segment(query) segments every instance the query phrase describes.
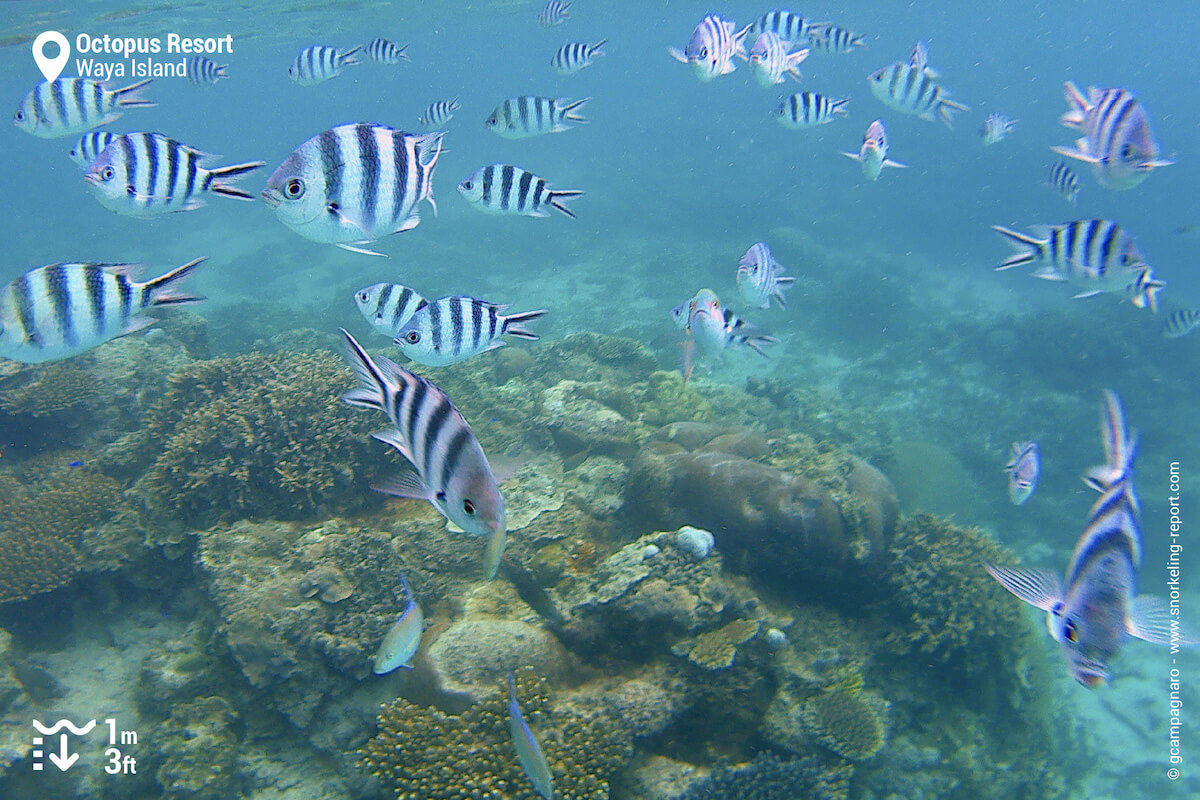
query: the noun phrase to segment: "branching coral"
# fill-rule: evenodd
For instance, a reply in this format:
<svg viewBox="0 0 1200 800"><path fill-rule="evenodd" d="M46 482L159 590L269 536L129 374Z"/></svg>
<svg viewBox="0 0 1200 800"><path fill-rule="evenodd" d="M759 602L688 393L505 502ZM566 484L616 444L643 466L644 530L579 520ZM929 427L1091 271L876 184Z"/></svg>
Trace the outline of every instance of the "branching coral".
<svg viewBox="0 0 1200 800"><path fill-rule="evenodd" d="M0 390L0 407L7 413L39 417L76 407L91 400L101 393L101 385L96 379L92 369L94 358L86 354L72 359L48 364L42 367L28 369L8 379Z"/></svg>

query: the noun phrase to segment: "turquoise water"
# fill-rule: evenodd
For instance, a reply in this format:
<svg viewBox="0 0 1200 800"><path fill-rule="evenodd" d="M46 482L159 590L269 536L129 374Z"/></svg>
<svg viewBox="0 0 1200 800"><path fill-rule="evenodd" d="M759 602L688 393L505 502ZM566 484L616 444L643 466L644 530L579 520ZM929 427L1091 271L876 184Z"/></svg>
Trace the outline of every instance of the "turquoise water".
<svg viewBox="0 0 1200 800"><path fill-rule="evenodd" d="M126 112L109 131L158 130L230 162L266 161L240 184L256 195L273 169L307 138L338 124L365 120L413 130L428 102L460 97L433 180L438 213L422 203L419 227L375 243L385 260L306 241L278 222L266 205L214 197L200 210L148 220L113 215L96 204L67 153L76 137L41 140L9 127L0 156L0 183L9 204L0 221L0 283L55 261L140 262L156 274L202 255L210 259L187 285L209 299L189 309L205 318L214 356L241 354L304 329L372 336L351 301L355 289L382 280L401 282L431 297L462 294L551 312L535 326L547 343L583 330L627 336L646 344L666 371L680 368L679 338L667 312L705 286L780 340L765 360L743 349L697 371L697 384L742 387L749 376L808 391L869 419L892 441L932 445L958 462L955 494L936 491L948 473L894 475L904 507L953 514L956 522L983 526L1027 561L1062 571L1092 499L1077 477L1103 457L1096 429L1101 389L1119 391L1131 425L1141 430L1138 472L1146 555L1141 589L1162 595L1166 581L1168 463L1181 464L1185 517L1198 492L1191 465L1200 465L1195 403L1198 334L1166 341L1160 331L1166 312L1200 306L1200 281L1194 273L1200 211L1196 198L1200 112L1194 78L1199 12L1188 3L1038 2L996 4L851 2L801 6L800 12L865 34L867 47L845 55L813 54L801 66L804 82L764 90L746 65L706 85L668 55L712 9L744 25L768 9L748 3L593 3L577 0L565 26L539 28L540 3L207 3L179 7L155 3L3 4L0 20L0 94L13 109L39 79L28 44L43 29L117 36L233 36L227 80L201 90L180 79L159 79L144 92L159 105ZM1115 218L1132 235L1167 286L1157 316L1107 296L1073 301L1069 288L991 268L1010 253L989 225L1020 229L1091 217ZM1128 192L1105 190L1081 164L1079 205L1073 208L1042 183L1058 146L1077 137L1058 123L1067 81L1136 91L1170 165ZM1121 722L1060 670L1055 675L1056 719L1102 760L1128 764L1134 781L1145 764L1167 768L1165 655L1136 641L1120 657L1148 708L1146 741L1127 749ZM514 163L584 196L571 203L578 220L489 217L467 206L453 187L479 167L494 162ZM945 87L971 110L958 116L953 130L884 108L865 86L867 74L907 54L923 38ZM563 133L510 142L485 130L483 120L503 98L524 94L591 99L583 113L591 122ZM292 84L286 70L301 48L320 43L349 49L378 35L408 46L412 63L355 66L315 88ZM755 241L766 241L796 281L786 311L745 309L733 284L737 260ZM782 96L802 89L850 99L848 117L810 131L786 131L768 116ZM1031 503L1016 509L1006 499L1003 472L1010 441L1039 440L1043 456L1042 480ZM878 117L887 125L892 158L910 166L869 182L840 151L856 151L867 125ZM548 60L561 43L605 39L607 55L574 77L553 74ZM976 129L992 110L1020 121L1010 138L984 148ZM1196 572L1200 549L1187 543L1182 563ZM14 447L0 466L31 457ZM1200 662L1184 655L1179 663L1200 676Z"/></svg>

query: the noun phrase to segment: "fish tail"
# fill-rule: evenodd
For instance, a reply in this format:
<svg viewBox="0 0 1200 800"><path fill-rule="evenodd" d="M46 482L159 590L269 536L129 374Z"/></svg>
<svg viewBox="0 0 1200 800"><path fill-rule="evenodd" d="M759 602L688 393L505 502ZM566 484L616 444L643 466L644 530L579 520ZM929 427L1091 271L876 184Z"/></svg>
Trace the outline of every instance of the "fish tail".
<svg viewBox="0 0 1200 800"><path fill-rule="evenodd" d="M769 357L767 353L762 349L761 345L777 343L779 341L774 337L766 334L742 337L742 343L763 357Z"/></svg>
<svg viewBox="0 0 1200 800"><path fill-rule="evenodd" d="M563 113L562 118L568 120L579 123L587 123L591 121L574 113L583 107L588 102L593 98L589 97L569 104L563 107Z"/></svg>
<svg viewBox="0 0 1200 800"><path fill-rule="evenodd" d="M591 55L598 56L606 55L605 51L602 49L607 43L607 39L602 39L590 48Z"/></svg>
<svg viewBox="0 0 1200 800"><path fill-rule="evenodd" d="M548 203L555 208L571 218L576 219L576 214L558 201L563 200L583 195L583 191L573 190L550 190Z"/></svg>
<svg viewBox="0 0 1200 800"><path fill-rule="evenodd" d="M943 97L939 104L938 111L939 117L949 129L953 130L953 114L962 111L967 111L971 108L964 104L958 103L947 98Z"/></svg>
<svg viewBox="0 0 1200 800"><path fill-rule="evenodd" d="M361 44L341 54L338 60L338 63L343 66L352 65L356 65L361 63L355 56L362 48Z"/></svg>
<svg viewBox="0 0 1200 800"><path fill-rule="evenodd" d="M235 186L217 181L216 178L234 178L264 166L266 162L259 161L221 167L210 170L206 179L204 188L211 192L236 199L253 200L253 195Z"/></svg>
<svg viewBox="0 0 1200 800"><path fill-rule="evenodd" d="M352 358L351 365L359 382L359 386L343 395L343 401L354 406L383 410L386 396L386 378L371 358L349 332L339 328L346 340Z"/></svg>
<svg viewBox="0 0 1200 800"><path fill-rule="evenodd" d="M130 85L113 91L116 106L128 108L147 107L154 107L156 103L137 96L136 93L141 89L153 82L153 79L146 79Z"/></svg>
<svg viewBox="0 0 1200 800"><path fill-rule="evenodd" d="M1133 467L1136 454L1136 432L1128 431L1122 406L1118 395L1113 390L1106 390L1101 420L1102 438L1106 455L1105 465L1091 469L1084 475L1084 483L1103 494L1124 483L1123 491L1135 513L1140 512L1140 504L1132 486Z"/></svg>
<svg viewBox="0 0 1200 800"><path fill-rule="evenodd" d="M207 259L201 256L157 278L148 281L144 286L145 297L148 299L147 306L182 304L203 301L203 296L182 293L170 288L173 284L185 278Z"/></svg>
<svg viewBox="0 0 1200 800"><path fill-rule="evenodd" d="M1035 262L1046 244L1044 240L993 224L992 229L1006 238L1010 244L1017 248L1020 252L1014 254L1004 261L994 269L1001 271Z"/></svg>
<svg viewBox="0 0 1200 800"><path fill-rule="evenodd" d="M1060 124L1070 127L1079 128L1083 125L1088 104L1087 100L1073 82L1069 81L1064 84L1065 97L1071 108L1060 117Z"/></svg>
<svg viewBox="0 0 1200 800"><path fill-rule="evenodd" d="M538 335L524 327L524 323L540 317L548 312L544 309L505 316L502 333L520 338L531 340L539 339Z"/></svg>

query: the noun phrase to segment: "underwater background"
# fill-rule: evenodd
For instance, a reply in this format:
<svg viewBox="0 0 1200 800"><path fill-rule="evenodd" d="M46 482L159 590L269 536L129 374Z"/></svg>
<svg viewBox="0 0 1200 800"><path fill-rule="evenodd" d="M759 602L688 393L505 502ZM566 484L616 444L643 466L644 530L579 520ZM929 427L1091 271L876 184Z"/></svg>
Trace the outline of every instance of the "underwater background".
<svg viewBox="0 0 1200 800"><path fill-rule="evenodd" d="M109 213L95 202L67 153L76 137L42 140L10 127L0 149L2 285L35 267L60 261L137 262L153 275L203 255L209 259L186 284L206 302L161 313L161 335L133 334L66 361L35 367L0 362L0 796L137 798L534 797L506 730L504 672L514 667L522 705L565 798L1196 797L1189 740L1179 780L1168 779L1168 654L1139 640L1125 644L1110 686L1088 691L1070 678L1038 615L990 581L983 560L1063 570L1094 496L1078 477L1103 459L1097 424L1102 390L1117 390L1139 439L1144 593L1166 595L1168 464L1181 464L1186 609L1195 609L1200 550L1188 537L1200 450L1195 404L1200 336L1162 337L1166 314L1198 306L1200 104L1194 78L1200 10L1180 2L812 3L793 10L864 34L866 46L845 54L814 53L800 66L803 82L761 89L747 65L706 84L670 57L708 12L749 24L767 5L575 1L563 26L540 27L541 3L2 3L0 11L0 93L13 109L41 78L29 53L36 34L234 36L227 79L205 88L162 77L144 92L157 106L126 111L107 131L157 130L231 162L266 161L240 184L256 196L272 170L311 135L345 122L372 121L412 131L429 102L458 97L421 225L374 243L386 260L307 241L280 224L266 205L214 197L200 210L145 220ZM479 580L480 541L452 533L424 502L387 500L369 489L398 465L370 436L381 420L338 402L354 384L336 328L345 327L376 355L397 355L354 308L355 290L380 281L400 282L430 297L463 294L550 313L535 323L541 342L517 342L450 368L419 368L453 399L493 460L509 460L509 564L495 582ZM989 225L1020 229L1094 217L1119 220L1166 283L1158 313L994 267L1011 253ZM1171 164L1128 191L1105 190L1082 164L1077 207L1043 184L1057 146L1078 138L1061 124L1064 81L1135 91ZM733 348L682 381L680 335L668 312L706 286L779 340L764 357ZM514 163L584 195L570 204L579 219L483 216L457 196L455 184L491 162ZM953 99L970 106L952 129L882 107L865 85L868 73L907 56L921 38ZM517 141L498 138L482 122L502 99L523 94L591 100L571 131ZM350 48L380 36L408 45L409 64L359 64L312 88L287 79L295 54L315 43ZM404 602L397 574L405 573L428 622L415 670L373 676L369 661ZM761 240L796 279L786 310L745 308L733 283L739 256ZM72 769L33 770L31 720L101 720ZM808 131L784 130L768 114L785 94L805 90L850 100L848 117ZM1003 471L1012 441L1040 443L1042 479L1028 504L1010 504ZM887 124L892 158L909 165L870 182L849 158L874 118ZM137 734L137 773L106 774L105 719ZM548 61L563 42L604 40L606 55L575 76L555 75ZM992 110L1020 121L1009 138L985 148L976 130ZM698 560L675 535L686 524L714 532L714 553ZM1200 705L1195 652L1179 655L1185 710Z"/></svg>

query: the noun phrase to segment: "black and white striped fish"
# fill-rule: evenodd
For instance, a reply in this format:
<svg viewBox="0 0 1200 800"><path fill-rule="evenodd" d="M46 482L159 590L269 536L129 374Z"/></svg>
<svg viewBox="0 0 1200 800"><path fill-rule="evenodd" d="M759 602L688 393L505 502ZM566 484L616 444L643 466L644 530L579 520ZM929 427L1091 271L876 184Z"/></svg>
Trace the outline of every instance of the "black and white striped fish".
<svg viewBox="0 0 1200 800"><path fill-rule="evenodd" d="M70 151L69 156L77 165L86 170L107 146L118 136L107 131L92 131L84 134Z"/></svg>
<svg viewBox="0 0 1200 800"><path fill-rule="evenodd" d="M220 65L203 56L194 56L188 60L186 67L186 77L193 84L200 87L215 85L219 80L228 78L226 71L228 65Z"/></svg>
<svg viewBox="0 0 1200 800"><path fill-rule="evenodd" d="M431 103L426 109L423 115L417 119L419 124L426 128L432 128L439 127L452 118L455 111L460 109L459 97L455 98L449 101L441 100Z"/></svg>
<svg viewBox="0 0 1200 800"><path fill-rule="evenodd" d="M1200 309L1182 309L1171 313L1165 321L1162 332L1165 338L1178 338L1187 334L1200 325Z"/></svg>
<svg viewBox="0 0 1200 800"><path fill-rule="evenodd" d="M788 51L790 46L775 33L769 31L761 34L754 41L749 56L749 61L757 81L763 87L769 87L783 82L785 73L797 81L801 79L801 74L797 67L808 55L810 51L806 48L790 53Z"/></svg>
<svg viewBox="0 0 1200 800"><path fill-rule="evenodd" d="M395 337L400 327L404 325L417 310L425 306L427 302L421 295L408 287L398 284L382 282L358 290L355 294L355 301L364 318L379 332L391 338Z"/></svg>
<svg viewBox="0 0 1200 800"><path fill-rule="evenodd" d="M596 57L607 55L603 49L608 40L604 39L593 45L583 42L573 42L565 44L556 51L551 60L551 66L557 72L565 75L574 74L591 65Z"/></svg>
<svg viewBox="0 0 1200 800"><path fill-rule="evenodd" d="M793 129L806 129L831 122L838 116L846 116L848 99L834 99L812 92L802 92L783 99L771 113L782 126Z"/></svg>
<svg viewBox="0 0 1200 800"><path fill-rule="evenodd" d="M821 51L829 53L842 54L853 52L856 48L865 47L864 36L835 25L825 25L821 30L813 29L810 33L810 46L813 51Z"/></svg>
<svg viewBox="0 0 1200 800"><path fill-rule="evenodd" d="M1039 266L1033 275L1046 280L1068 282L1082 289L1076 298L1088 297L1107 292L1126 295L1135 306L1157 310L1157 293L1165 286L1165 282L1154 279L1152 271L1131 237L1115 222L1099 219L1073 221L1055 226L1038 226L1032 236L997 226L991 226L1019 251L995 268L999 271L1025 265Z"/></svg>
<svg viewBox="0 0 1200 800"><path fill-rule="evenodd" d="M684 50L668 47L669 54L678 61L688 65L699 80L707 82L721 75L732 73L736 68L733 62L734 55L746 59L745 39L752 26L748 25L736 32L734 22L716 14L709 14L697 25Z"/></svg>
<svg viewBox="0 0 1200 800"><path fill-rule="evenodd" d="M782 276L785 270L775 259L768 245L763 242L758 242L750 247L740 260L736 276L736 284L743 299L754 308L767 309L771 308L771 300L775 299L781 308L786 308L786 298L783 292L795 282L795 278Z"/></svg>
<svg viewBox="0 0 1200 800"><path fill-rule="evenodd" d="M1083 132L1073 147L1056 146L1050 149L1064 156L1091 164L1100 185L1116 190L1128 189L1140 184L1154 168L1172 165L1172 161L1160 158L1158 144L1153 135L1147 115L1132 92L1120 88L1104 89L1089 86L1086 98L1071 81L1063 85L1070 108L1060 119L1060 124Z"/></svg>
<svg viewBox="0 0 1200 800"><path fill-rule="evenodd" d="M751 27L747 39L754 42L762 33L769 32L774 33L789 46L806 46L825 29L827 23L817 23L805 19L792 11L780 9L770 11L758 18Z"/></svg>
<svg viewBox="0 0 1200 800"><path fill-rule="evenodd" d="M226 181L263 166L265 162L252 162L208 169L200 165L210 155L158 133L140 132L117 136L89 166L83 177L101 205L119 214L131 216L147 216L193 210L205 205L204 194L211 193L236 199L253 200L253 196Z"/></svg>
<svg viewBox="0 0 1200 800"><path fill-rule="evenodd" d="M588 123L587 119L576 114L591 98L571 102L567 99L558 99L526 95L506 99L495 108L484 123L488 128L504 138L519 139L550 133L566 131L572 127L567 122Z"/></svg>
<svg viewBox="0 0 1200 800"><path fill-rule="evenodd" d="M63 263L37 268L15 279L0 290L0 356L24 363L42 363L71 357L118 337L150 326L157 320L139 313L151 307L197 302L205 298L179 292L174 287L206 259L200 257L157 278L141 284L130 277L136 266L129 264Z"/></svg>
<svg viewBox="0 0 1200 800"><path fill-rule="evenodd" d="M1047 184L1074 206L1077 202L1077 197L1079 190L1079 182L1074 172L1065 162L1059 161L1051 167L1048 175Z"/></svg>
<svg viewBox="0 0 1200 800"><path fill-rule="evenodd" d="M948 127L952 129L952 113L966 110L970 107L949 99L946 92L924 69L907 63L893 62L892 64L871 74L868 79L872 92L885 106L901 112L915 115L922 119L933 121L935 113Z"/></svg>
<svg viewBox="0 0 1200 800"><path fill-rule="evenodd" d="M52 82L43 82L28 93L14 115L14 126L40 138L56 138L74 135L111 123L120 117L125 108L153 107L156 103L138 97L138 91L153 82L150 78L119 89L111 89L108 83L88 78L60 78Z"/></svg>
<svg viewBox="0 0 1200 800"><path fill-rule="evenodd" d="M488 580L495 577L504 548L506 531L504 502L485 455L469 425L442 390L426 378L411 372L385 358L374 361L351 335L343 329L359 385L342 397L350 405L381 410L386 414L394 427L375 437L397 449L412 467L381 490L394 496L426 499L445 517L468 533L489 537L484 566Z"/></svg>
<svg viewBox="0 0 1200 800"><path fill-rule="evenodd" d="M406 323L398 328L393 342L404 354L417 363L429 366L442 366L459 362L483 352L505 346L502 335L510 335L529 340L538 340L538 336L523 325L544 315L545 309L508 315L502 313L509 307L470 297L452 296L428 303L415 311Z"/></svg>
<svg viewBox="0 0 1200 800"><path fill-rule="evenodd" d="M376 38L365 46L364 50L369 59L376 63L396 65L401 61L412 61L406 53L407 45L398 45L384 38Z"/></svg>
<svg viewBox="0 0 1200 800"><path fill-rule="evenodd" d="M522 215L536 217L549 217L548 207L554 208L573 219L577 216L559 201L581 195L583 191L573 190L551 190L547 181L519 167L507 164L493 164L481 168L459 184L458 190L463 197L476 208L486 213L500 215Z"/></svg>
<svg viewBox="0 0 1200 800"><path fill-rule="evenodd" d="M548 0L539 15L539 23L544 27L553 27L564 23L569 16L569 9L572 2L563 2L560 0Z"/></svg>
<svg viewBox="0 0 1200 800"><path fill-rule="evenodd" d="M361 50L361 46L342 52L335 47L316 45L305 49L298 55L289 69L288 73L291 80L302 86L312 86L337 76L345 66L356 65L360 63L355 54Z"/></svg>
<svg viewBox="0 0 1200 800"><path fill-rule="evenodd" d="M432 177L440 151L444 132L413 134L378 124L360 123L339 126L316 135L297 148L273 173L261 195L284 224L311 241L334 244L348 250L373 255L382 255L362 247L377 239L414 228L419 224L418 203L427 199L436 211L432 193Z"/></svg>

